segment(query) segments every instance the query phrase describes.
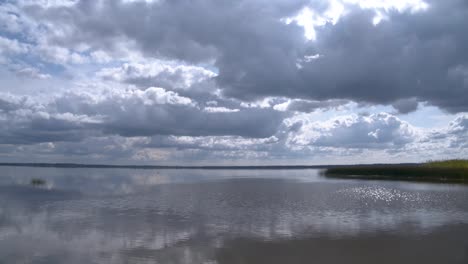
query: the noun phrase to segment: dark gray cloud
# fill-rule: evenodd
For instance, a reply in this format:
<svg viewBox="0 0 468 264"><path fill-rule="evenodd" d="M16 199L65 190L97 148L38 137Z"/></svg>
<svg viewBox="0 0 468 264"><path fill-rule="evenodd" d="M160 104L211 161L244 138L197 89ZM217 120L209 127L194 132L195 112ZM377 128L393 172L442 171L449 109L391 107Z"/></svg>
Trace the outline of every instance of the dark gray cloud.
<svg viewBox="0 0 468 264"><path fill-rule="evenodd" d="M274 135L286 114L270 109L248 108L239 109L219 108L206 108L187 98L161 88L149 88L145 90L109 91L99 94L69 93L56 97L51 102L35 103L26 103L27 100L20 101L13 97L8 100L0 100L1 144L23 144L45 142L68 141L78 141L90 136L107 135L119 135L127 137L162 135L191 136L212 136L231 135L252 138L264 138Z"/></svg>
<svg viewBox="0 0 468 264"><path fill-rule="evenodd" d="M9 112L17 109L21 106L17 103L19 102L9 101L11 100L0 99L0 111L3 112Z"/></svg>
<svg viewBox="0 0 468 264"><path fill-rule="evenodd" d="M191 149L215 151L270 151L273 145L279 143L280 141L275 135L268 138L261 138L257 139L249 138L245 138L237 136L222 136L200 137L188 137L184 136L180 137L172 136L163 136L159 135L150 137L149 140L140 141L135 143L135 146L147 148L175 148L179 150Z"/></svg>
<svg viewBox="0 0 468 264"><path fill-rule="evenodd" d="M49 40L64 46L71 47L82 43L108 49L118 40L131 39L139 49L149 56L176 59L192 63L213 61L219 72L215 79L225 95L246 100L252 100L268 96L281 96L316 100L343 99L372 103L401 105L400 101L410 98L419 101L425 101L452 112L468 111L468 106L464 96L468 91L468 38L465 31L468 20L468 6L464 0L428 1L429 9L417 12L407 11L383 11L386 18L376 25L372 23L376 13L371 9L364 10L352 5L346 6L348 13L340 18L336 24L329 23L316 28L317 41L305 41L303 29L294 23L286 24L280 20L295 15L308 1L200 1L157 1L150 3L142 1L129 2L113 1L80 1L72 7L58 7L52 8L28 7L28 13L39 20L47 21L62 29L59 34L49 36ZM320 2L311 9L322 10L327 5ZM402 107L403 112L414 110L414 105ZM321 55L315 59L303 59L316 54ZM301 60L301 67L296 66Z"/></svg>
<svg viewBox="0 0 468 264"><path fill-rule="evenodd" d="M287 110L291 111L306 112L312 112L318 109L326 110L327 109L334 108L338 107L347 103L349 103L349 101L345 100L340 100L318 101L296 100L292 100L287 107Z"/></svg>
<svg viewBox="0 0 468 264"><path fill-rule="evenodd" d="M234 135L257 138L270 136L274 134L282 121L284 114L270 109L238 109L231 112L227 111L207 111L188 98L180 96L173 92L166 91L161 88L149 88L143 91L132 91L128 93L116 94L111 93L103 100L95 104L86 100L75 94L60 98L57 102L59 111L66 112L74 110L75 114L96 115L104 115L103 128L105 133L114 133L125 136L148 136L157 134L170 135L204 136L217 135ZM80 102L77 106L76 102Z"/></svg>
<svg viewBox="0 0 468 264"><path fill-rule="evenodd" d="M292 15L307 2L302 0L286 1L282 0L268 1L218 1L206 0L197 2L187 1L155 1L151 3L143 1L96 1L84 0L71 7L63 6L44 8L39 4L26 6L26 10L37 19L54 22L58 28L65 28L66 38L62 35L50 36L53 41L67 46L78 45L83 42L99 47L114 47L116 39L123 37L138 41L136 45L148 55L153 56L174 58L194 62L206 61L221 56L225 56L224 48L236 50L243 47L256 47L267 41L275 41L279 43L290 43L292 40L289 28L295 28L297 34L301 32L299 27L286 25L278 20L285 16ZM264 40L260 35L270 38Z"/></svg>
<svg viewBox="0 0 468 264"><path fill-rule="evenodd" d="M100 134L96 131L92 131L92 127L96 125L92 120L88 120L88 118L83 116L75 116L71 114L51 114L44 112L33 113L29 108L15 111L11 111L6 115L2 115L3 119L0 122L2 127L0 130L0 144L31 144L45 142L70 141L80 141L89 136Z"/></svg>
<svg viewBox="0 0 468 264"><path fill-rule="evenodd" d="M395 101L392 105L397 111L399 113L405 114L416 111L418 107L419 104L416 98L410 98L408 99L402 99Z"/></svg>
<svg viewBox="0 0 468 264"><path fill-rule="evenodd" d="M317 42L314 46L314 52L321 54L320 58L304 66L302 74L307 83L315 84L316 89L312 88L313 96L326 98L338 95L352 100L386 104L397 102L402 99L414 98L436 105L453 112L466 111L468 106L466 101L459 99L466 93L468 88L459 74L449 74L456 69L464 68L468 64L467 39L465 32L468 8L463 1L432 2L428 10L416 14L392 12L388 14L388 19L375 26L370 23L374 14L368 11L356 10L345 16L335 25L328 25L318 30Z"/></svg>

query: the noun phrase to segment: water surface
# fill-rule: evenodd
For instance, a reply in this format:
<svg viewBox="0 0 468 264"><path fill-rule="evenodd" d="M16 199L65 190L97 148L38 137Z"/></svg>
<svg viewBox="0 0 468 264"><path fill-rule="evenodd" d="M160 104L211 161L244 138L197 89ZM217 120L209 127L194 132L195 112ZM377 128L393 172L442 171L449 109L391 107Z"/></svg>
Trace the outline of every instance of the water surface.
<svg viewBox="0 0 468 264"><path fill-rule="evenodd" d="M166 170L2 167L0 171L0 263L317 263L468 263L468 185L411 183L406 182L326 179L320 176L317 170ZM32 178L46 179L46 186L36 187L29 185Z"/></svg>

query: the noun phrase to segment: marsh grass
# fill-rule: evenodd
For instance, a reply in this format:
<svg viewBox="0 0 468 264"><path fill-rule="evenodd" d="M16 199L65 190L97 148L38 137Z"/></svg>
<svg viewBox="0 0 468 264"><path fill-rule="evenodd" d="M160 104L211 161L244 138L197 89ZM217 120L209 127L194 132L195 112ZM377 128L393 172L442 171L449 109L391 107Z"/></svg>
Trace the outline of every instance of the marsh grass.
<svg viewBox="0 0 468 264"><path fill-rule="evenodd" d="M424 166L430 167L433 168L455 168L468 169L468 160L459 159L456 159L452 160L447 160L433 161L429 161L424 164Z"/></svg>
<svg viewBox="0 0 468 264"><path fill-rule="evenodd" d="M324 173L327 177L345 178L368 179L404 180L417 181L455 182L459 182L468 183L468 160L447 160L445 161L431 161L426 163L405 165L400 164L396 165L389 164L387 165L356 165L335 167L327 169Z"/></svg>

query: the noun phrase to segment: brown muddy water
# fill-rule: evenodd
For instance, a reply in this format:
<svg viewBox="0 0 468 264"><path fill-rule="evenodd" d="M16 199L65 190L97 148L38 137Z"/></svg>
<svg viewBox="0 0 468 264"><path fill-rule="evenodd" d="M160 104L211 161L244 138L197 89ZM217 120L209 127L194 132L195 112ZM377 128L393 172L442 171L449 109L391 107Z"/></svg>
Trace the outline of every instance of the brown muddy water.
<svg viewBox="0 0 468 264"><path fill-rule="evenodd" d="M318 170L168 170L1 167L0 172L0 263L220 263L357 263L361 264L390 263L468 263L468 185L435 184L382 181L328 179L320 176ZM30 184L32 178L45 180L45 184L38 186Z"/></svg>

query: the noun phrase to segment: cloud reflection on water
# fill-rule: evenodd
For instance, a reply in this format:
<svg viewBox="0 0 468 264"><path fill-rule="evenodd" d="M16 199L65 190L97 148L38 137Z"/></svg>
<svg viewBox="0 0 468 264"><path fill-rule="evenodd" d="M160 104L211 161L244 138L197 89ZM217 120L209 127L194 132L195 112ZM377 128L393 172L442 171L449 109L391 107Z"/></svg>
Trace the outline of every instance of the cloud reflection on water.
<svg viewBox="0 0 468 264"><path fill-rule="evenodd" d="M457 185L428 185L416 188L396 182L348 181L322 179L315 170L291 171L242 171L164 170L158 171L142 170L34 169L34 175L53 183L53 189L36 188L22 184L33 170L26 168L4 173L0 180L0 257L7 262L46 263L117 263L135 262L140 263L240 263L258 263L251 260L268 261L282 249L286 255L313 259L315 255L326 260L328 250L346 251L349 246L358 252L372 250L372 244L384 243L394 248L399 240L412 246L407 249L398 248L404 255L406 251L451 244L451 248L440 252L435 257L449 254L463 260L463 247L468 248L468 242L459 241L468 233L468 187ZM448 236L447 244L440 244L436 238ZM252 252L248 245L267 251ZM329 260L339 260L333 255L328 255ZM280 263L281 257L269 263ZM361 248L357 245L365 245L367 249ZM412 240L420 241L413 245Z"/></svg>

